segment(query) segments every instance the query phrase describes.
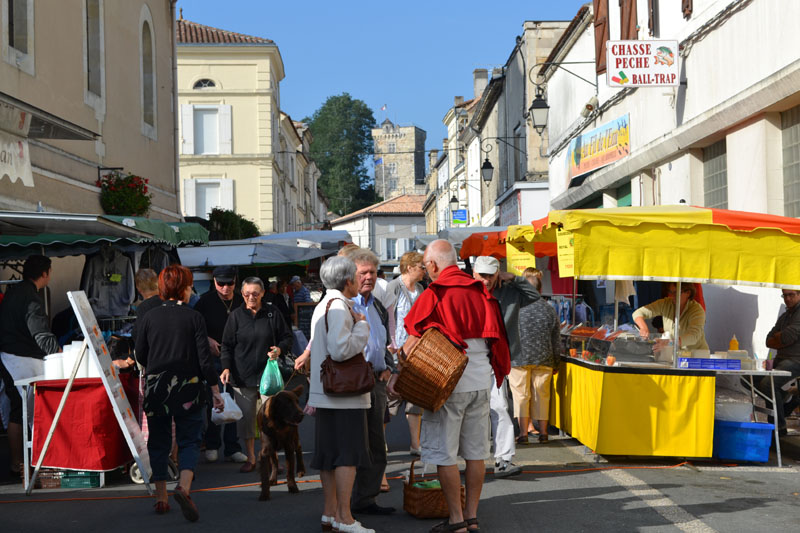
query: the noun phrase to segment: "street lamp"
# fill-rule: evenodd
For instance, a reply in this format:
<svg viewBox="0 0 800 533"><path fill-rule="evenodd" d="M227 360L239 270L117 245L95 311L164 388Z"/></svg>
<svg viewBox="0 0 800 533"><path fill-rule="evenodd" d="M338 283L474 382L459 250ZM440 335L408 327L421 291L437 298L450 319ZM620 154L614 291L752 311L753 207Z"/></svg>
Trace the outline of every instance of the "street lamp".
<svg viewBox="0 0 800 533"><path fill-rule="evenodd" d="M488 159L488 155L487 155L484 162L481 167L481 175L484 182L488 183L492 181L493 171L494 170L492 165Z"/></svg>
<svg viewBox="0 0 800 533"><path fill-rule="evenodd" d="M535 98L529 108L529 119L533 128L534 128L541 136L547 124L549 109L547 102L544 98L544 91L541 85L537 85Z"/></svg>
<svg viewBox="0 0 800 533"><path fill-rule="evenodd" d="M455 194L451 197L451 198L449 202L451 210L451 212L453 212L457 210L459 206L459 201Z"/></svg>

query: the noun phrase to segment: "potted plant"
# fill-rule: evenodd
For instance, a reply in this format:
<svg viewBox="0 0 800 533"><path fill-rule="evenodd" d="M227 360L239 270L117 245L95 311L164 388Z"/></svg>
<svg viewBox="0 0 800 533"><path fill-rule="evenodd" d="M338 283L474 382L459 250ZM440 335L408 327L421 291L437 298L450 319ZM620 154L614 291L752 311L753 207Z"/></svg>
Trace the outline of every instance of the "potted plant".
<svg viewBox="0 0 800 533"><path fill-rule="evenodd" d="M136 216L146 216L150 208L152 195L148 193L148 179L132 174L125 175L117 171L113 171L97 180L96 184L100 189L100 203L105 213L111 215Z"/></svg>

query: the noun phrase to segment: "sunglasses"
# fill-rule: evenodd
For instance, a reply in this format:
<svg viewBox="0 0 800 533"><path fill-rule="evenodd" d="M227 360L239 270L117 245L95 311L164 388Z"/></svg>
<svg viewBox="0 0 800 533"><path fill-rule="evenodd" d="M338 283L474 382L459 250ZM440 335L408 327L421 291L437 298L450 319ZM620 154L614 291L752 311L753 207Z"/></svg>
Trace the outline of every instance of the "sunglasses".
<svg viewBox="0 0 800 533"><path fill-rule="evenodd" d="M216 284L220 286L232 286L236 283L234 281L224 282L220 282L222 281L215 280Z"/></svg>

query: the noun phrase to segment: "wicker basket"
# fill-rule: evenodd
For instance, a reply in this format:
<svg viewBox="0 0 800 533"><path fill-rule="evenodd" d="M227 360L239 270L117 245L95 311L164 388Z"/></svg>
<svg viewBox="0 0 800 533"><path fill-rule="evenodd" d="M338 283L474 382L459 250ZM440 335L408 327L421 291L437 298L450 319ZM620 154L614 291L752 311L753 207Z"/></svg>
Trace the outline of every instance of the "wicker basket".
<svg viewBox="0 0 800 533"><path fill-rule="evenodd" d="M445 518L449 516L448 507L443 492L442 488L433 488L425 489L413 486L415 482L414 467L416 460L411 462L409 480L404 482L403 493L403 506L404 510L413 516L420 519L431 518ZM465 506L465 487L461 484L460 491L460 495L462 510Z"/></svg>
<svg viewBox="0 0 800 533"><path fill-rule="evenodd" d="M428 410L435 411L441 407L453 391L467 364L468 358L437 329L429 327L408 354L399 374L395 389L400 396L407 401Z"/></svg>

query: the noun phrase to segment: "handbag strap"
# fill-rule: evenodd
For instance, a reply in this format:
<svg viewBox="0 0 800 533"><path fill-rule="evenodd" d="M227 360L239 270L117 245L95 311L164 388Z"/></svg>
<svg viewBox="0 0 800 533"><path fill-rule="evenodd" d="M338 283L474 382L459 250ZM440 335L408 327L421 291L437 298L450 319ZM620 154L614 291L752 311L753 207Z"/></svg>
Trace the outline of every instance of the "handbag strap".
<svg viewBox="0 0 800 533"><path fill-rule="evenodd" d="M328 330L328 313L331 305L333 301L338 300L344 301L343 299L339 298L332 298L327 302L325 314L325 318L326 334Z"/></svg>

